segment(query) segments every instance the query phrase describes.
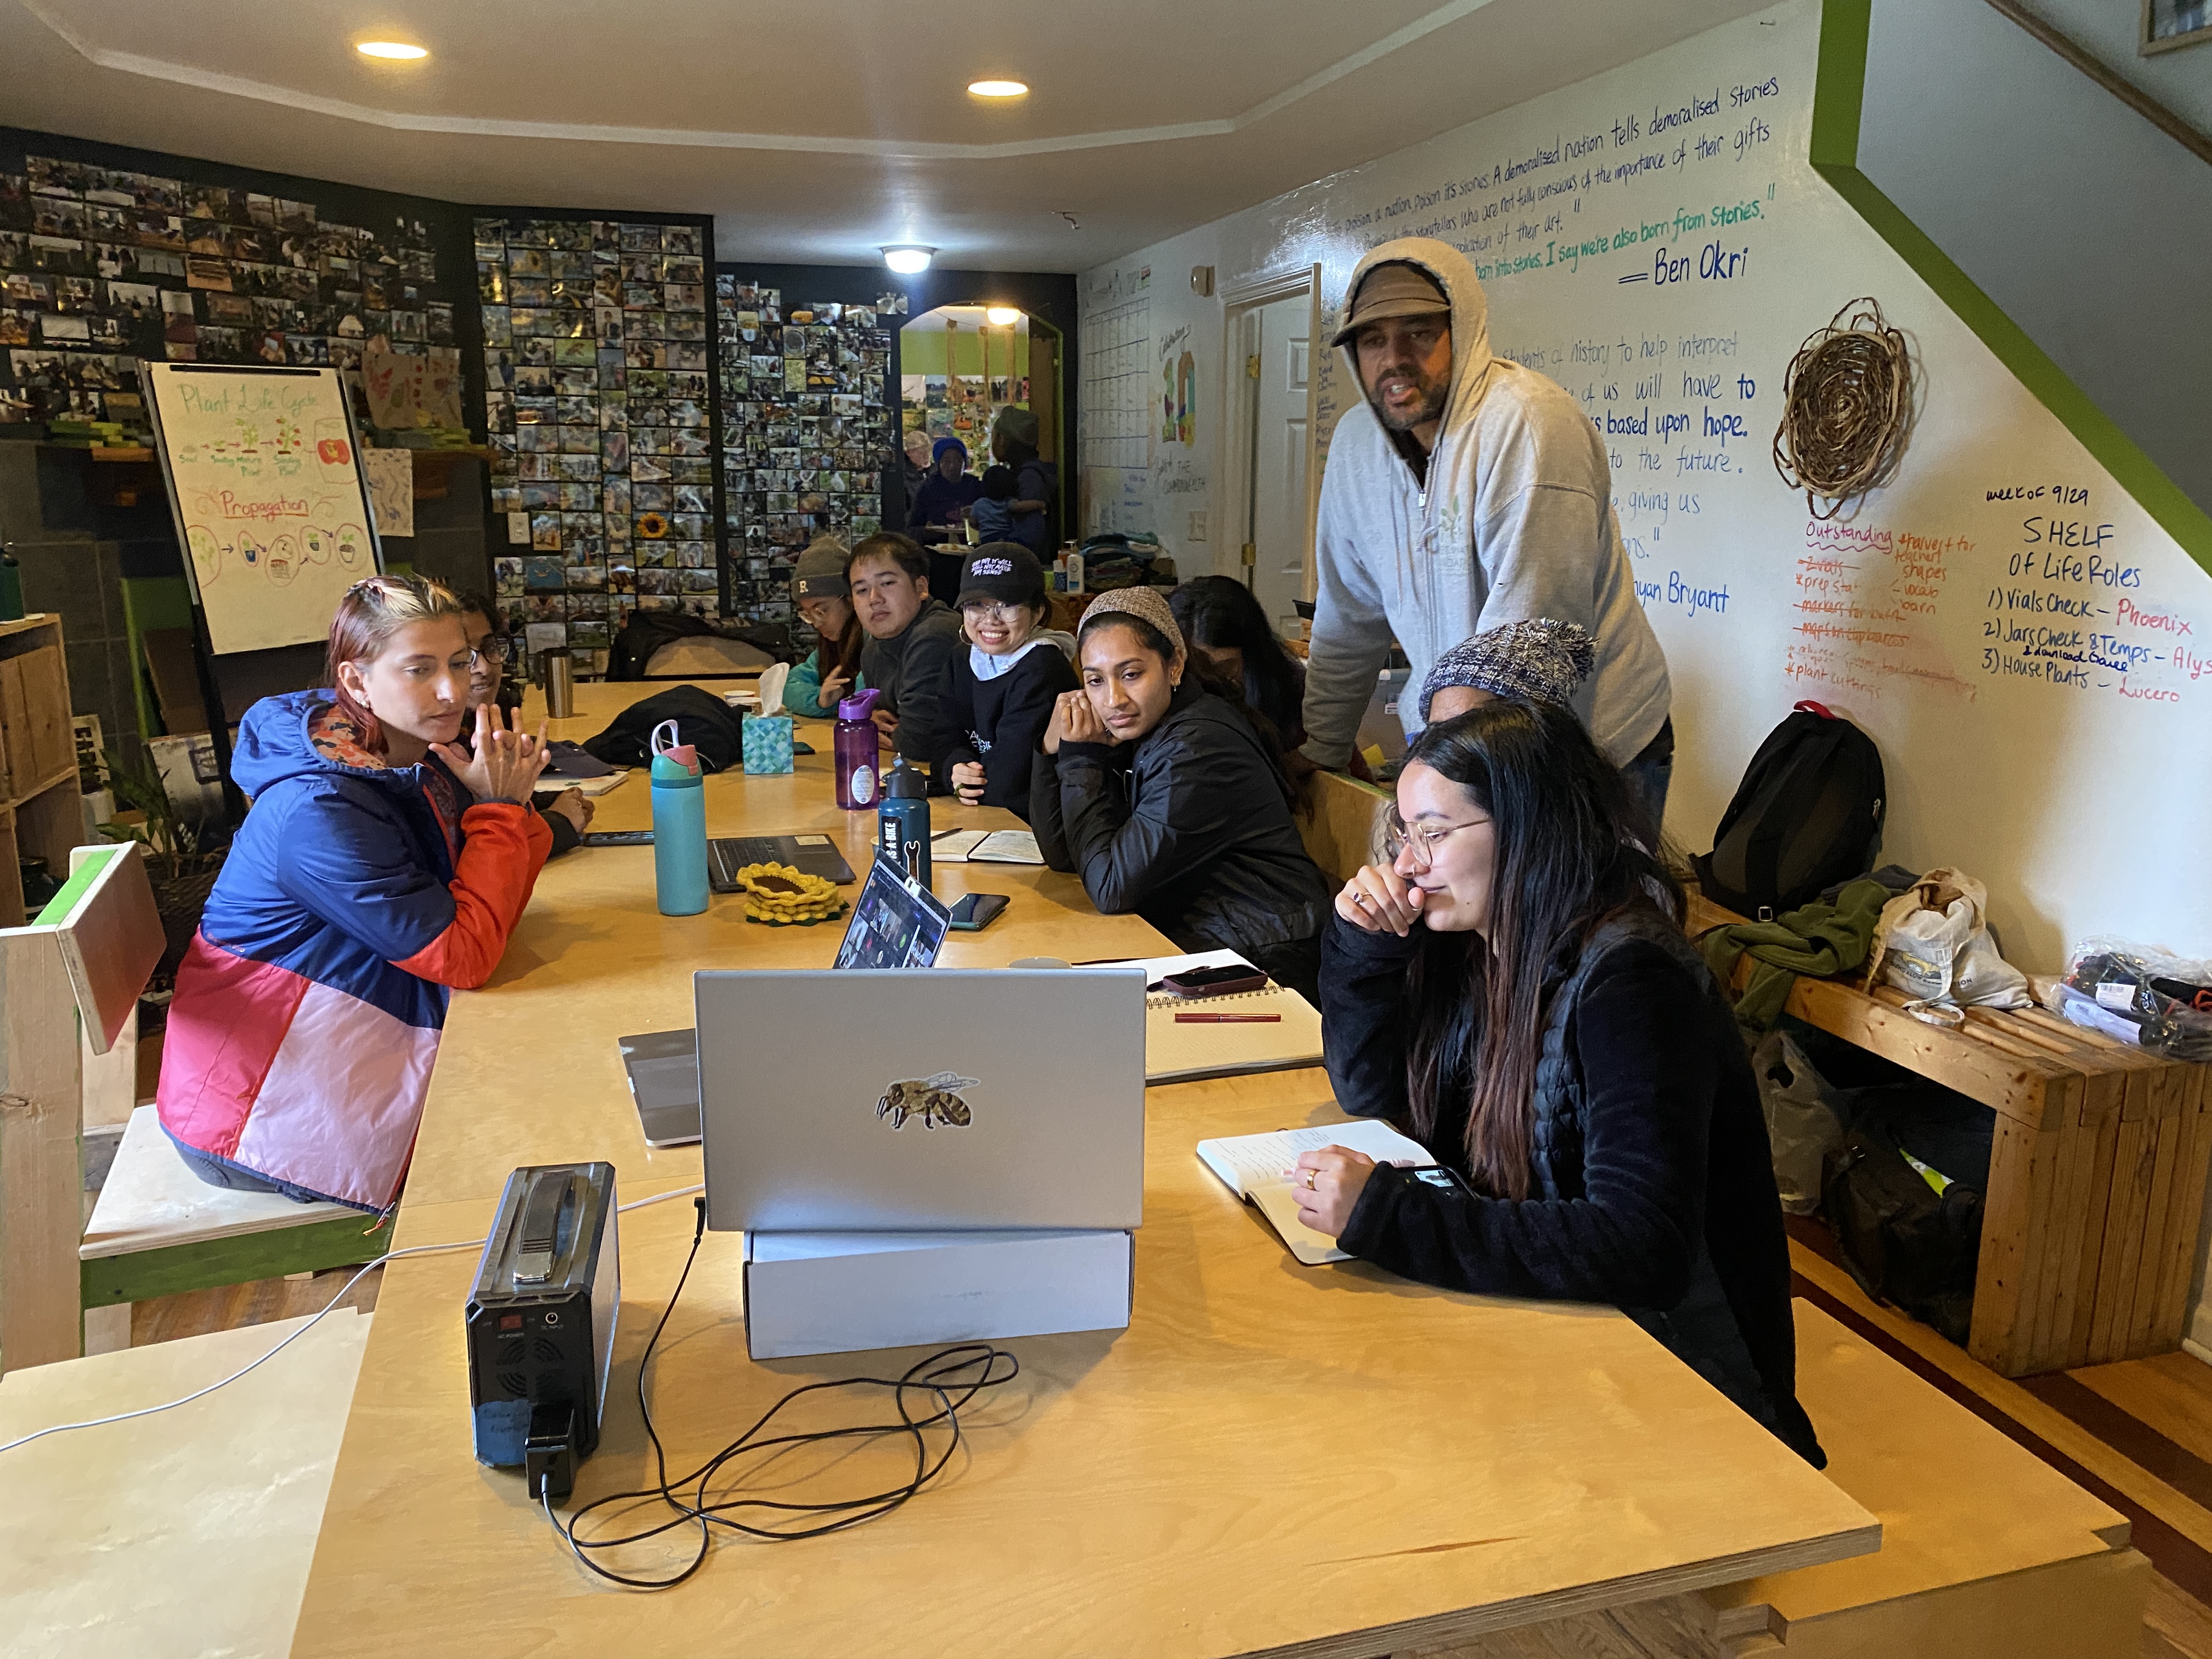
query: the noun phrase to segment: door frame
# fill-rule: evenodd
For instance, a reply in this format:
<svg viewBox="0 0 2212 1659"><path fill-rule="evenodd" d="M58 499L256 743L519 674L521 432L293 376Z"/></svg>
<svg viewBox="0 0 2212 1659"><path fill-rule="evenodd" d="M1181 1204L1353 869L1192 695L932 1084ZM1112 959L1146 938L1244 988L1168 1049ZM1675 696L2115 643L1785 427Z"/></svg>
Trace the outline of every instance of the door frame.
<svg viewBox="0 0 2212 1659"><path fill-rule="evenodd" d="M1220 404L1225 417L1220 517L1214 536L1213 573L1232 576L1251 586L1255 568L1243 559L1252 520L1258 383L1247 369L1249 320L1259 307L1304 294L1310 299L1309 335L1307 490L1301 552L1305 599L1313 599L1317 582L1314 550L1319 489L1319 470L1313 441L1317 416L1318 375L1314 370L1320 343L1322 266L1316 264L1223 287L1223 389Z"/></svg>

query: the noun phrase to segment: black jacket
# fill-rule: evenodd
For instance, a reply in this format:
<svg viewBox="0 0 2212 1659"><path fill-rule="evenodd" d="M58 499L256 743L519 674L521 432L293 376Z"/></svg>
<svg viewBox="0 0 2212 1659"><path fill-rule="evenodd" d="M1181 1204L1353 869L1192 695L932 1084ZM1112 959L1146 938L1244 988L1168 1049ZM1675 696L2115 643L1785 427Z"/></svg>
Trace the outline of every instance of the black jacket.
<svg viewBox="0 0 2212 1659"><path fill-rule="evenodd" d="M957 728L946 701L946 661L957 646L963 649L958 615L939 599L927 599L908 627L890 640L869 638L861 653L860 671L868 684L883 690L879 706L897 716L898 724L893 744L896 754L916 764L930 763L944 751Z"/></svg>
<svg viewBox="0 0 2212 1659"><path fill-rule="evenodd" d="M1727 1006L1688 945L1656 918L1608 927L1555 988L1538 1079L1530 1199L1517 1202L1436 1188L1388 1167L1371 1176L1339 1242L1343 1249L1415 1280L1476 1292L1614 1304L1818 1468L1826 1461L1794 1392L1795 1352L1787 1243L1757 1085ZM1323 942L1322 995L1327 1064L1340 1106L1352 1114L1408 1120L1404 978L1417 951L1444 972L1465 936L1370 934L1334 918ZM1470 1006L1449 1044L1448 1109L1428 1138L1430 1152L1464 1177L1470 1172L1463 1140L1481 1011Z"/></svg>
<svg viewBox="0 0 2212 1659"><path fill-rule="evenodd" d="M1027 651L1008 672L993 679L979 680L973 672L969 648L957 642L947 660L946 709L954 729L943 755L932 760L933 775L948 779L952 765L981 762L987 771L983 805L1010 810L1027 821L1030 815L1031 772L1058 696L1079 688L1075 671L1058 646L1048 638Z"/></svg>
<svg viewBox="0 0 2212 1659"><path fill-rule="evenodd" d="M1186 679L1161 721L1133 746L1064 744L1056 757L1039 754L1032 772L1030 820L1048 866L1079 873L1093 905L1105 914L1136 913L1185 951L1234 948L1252 957L1274 945L1316 938L1330 910L1330 886L1305 851L1293 819L1289 789L1256 732L1238 709Z"/></svg>

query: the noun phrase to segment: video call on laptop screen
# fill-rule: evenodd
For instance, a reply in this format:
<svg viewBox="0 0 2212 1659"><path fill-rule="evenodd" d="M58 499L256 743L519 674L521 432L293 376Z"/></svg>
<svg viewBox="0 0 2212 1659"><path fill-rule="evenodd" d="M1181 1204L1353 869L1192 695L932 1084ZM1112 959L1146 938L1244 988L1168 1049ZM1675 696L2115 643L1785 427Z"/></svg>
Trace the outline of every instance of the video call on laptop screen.
<svg viewBox="0 0 2212 1659"><path fill-rule="evenodd" d="M933 966L950 926L950 911L934 895L896 873L890 865L878 861L872 866L858 898L835 964L836 969L899 969Z"/></svg>

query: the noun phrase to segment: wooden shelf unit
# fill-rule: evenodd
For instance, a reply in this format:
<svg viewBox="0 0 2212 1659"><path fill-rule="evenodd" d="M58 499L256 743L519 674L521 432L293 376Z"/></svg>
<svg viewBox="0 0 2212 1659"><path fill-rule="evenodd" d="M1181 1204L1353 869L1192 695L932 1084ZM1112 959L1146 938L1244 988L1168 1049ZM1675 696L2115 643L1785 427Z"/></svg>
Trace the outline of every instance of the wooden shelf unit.
<svg viewBox="0 0 2212 1659"><path fill-rule="evenodd" d="M1793 1016L1972 1098L1997 1114L1967 1351L2007 1377L2175 1352L2185 1330L2208 1166L2212 1164L2212 1097L2204 1065L2164 1059L2035 1008L2013 1012L1970 1009L1964 1028L1933 1026L1903 1012L1904 998L1884 987L1865 993L1847 983L1800 976L1784 1008ZM1693 896L1689 921L1692 934L1744 919ZM1752 970L1747 956L1735 975L1739 991Z"/></svg>
<svg viewBox="0 0 2212 1659"><path fill-rule="evenodd" d="M58 882L69 875L69 854L82 839L81 794L60 616L52 613L33 613L19 621L0 622L0 927L20 927L27 921L18 876L19 857L43 857Z"/></svg>

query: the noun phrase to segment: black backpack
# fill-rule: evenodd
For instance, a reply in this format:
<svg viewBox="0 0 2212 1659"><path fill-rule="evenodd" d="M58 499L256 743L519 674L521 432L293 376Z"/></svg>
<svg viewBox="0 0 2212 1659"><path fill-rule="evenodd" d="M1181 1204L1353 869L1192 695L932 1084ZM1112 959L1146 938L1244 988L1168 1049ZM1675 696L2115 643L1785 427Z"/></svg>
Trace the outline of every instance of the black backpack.
<svg viewBox="0 0 2212 1659"><path fill-rule="evenodd" d="M1869 1296L1899 1307L1962 1346L1969 1338L1987 1176L1987 1139L1982 1142L1984 1162L1975 1167L1971 1150L1960 1144L1945 1162L1963 1171L1939 1195L1908 1160L1893 1122L1876 1114L1854 1126L1824 1159L1822 1208L1835 1233L1842 1262ZM1971 1137L1973 1125L1952 1126Z"/></svg>
<svg viewBox="0 0 2212 1659"><path fill-rule="evenodd" d="M1871 869L1880 844L1886 793L1883 767L1876 745L1862 730L1815 702L1801 702L1758 749L1719 823L1713 852L1693 859L1702 892L1707 898L1748 917L1761 918L1795 910L1828 888Z"/></svg>
<svg viewBox="0 0 2212 1659"><path fill-rule="evenodd" d="M742 762L742 714L720 698L695 685L679 684L635 703L616 716L605 730L584 742L582 749L593 757L615 766L643 767L651 764L650 735L658 724L673 718L678 723L678 742L695 745L703 773L714 775Z"/></svg>

